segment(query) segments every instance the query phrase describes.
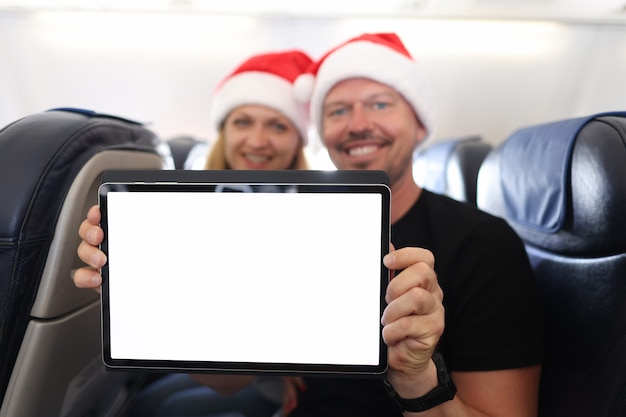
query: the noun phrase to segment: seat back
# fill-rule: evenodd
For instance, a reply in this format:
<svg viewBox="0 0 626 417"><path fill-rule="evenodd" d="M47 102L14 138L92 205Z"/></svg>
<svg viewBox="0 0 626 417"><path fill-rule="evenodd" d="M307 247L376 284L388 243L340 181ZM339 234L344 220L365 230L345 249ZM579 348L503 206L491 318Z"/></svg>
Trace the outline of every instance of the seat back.
<svg viewBox="0 0 626 417"><path fill-rule="evenodd" d="M209 144L206 142L190 136L179 136L167 140L167 143L170 147L176 169L183 169L190 170L195 169L200 170L204 169L209 148Z"/></svg>
<svg viewBox="0 0 626 417"><path fill-rule="evenodd" d="M62 109L26 116L0 130L0 358L1 417L78 416L105 416L122 406L127 383L134 376L122 373L105 373L101 358L100 313L99 295L94 291L75 288L72 278L73 271L83 265L76 255L79 239L77 230L89 207L97 202L97 189L102 171L110 169L162 169L165 161L159 152L161 144L153 133L136 123L87 111Z"/></svg>
<svg viewBox="0 0 626 417"><path fill-rule="evenodd" d="M544 312L545 338L545 357L540 390L540 417L617 417L626 415L626 274L626 112L601 114L520 129L487 156L479 172L477 201L479 208L505 218L523 239L535 272Z"/></svg>
<svg viewBox="0 0 626 417"><path fill-rule="evenodd" d="M476 182L479 169L483 160L492 147L478 136L467 136L458 138L439 141L425 148L417 150L414 156L413 172L416 183L422 187L434 192L446 195L455 199L475 205L476 197Z"/></svg>

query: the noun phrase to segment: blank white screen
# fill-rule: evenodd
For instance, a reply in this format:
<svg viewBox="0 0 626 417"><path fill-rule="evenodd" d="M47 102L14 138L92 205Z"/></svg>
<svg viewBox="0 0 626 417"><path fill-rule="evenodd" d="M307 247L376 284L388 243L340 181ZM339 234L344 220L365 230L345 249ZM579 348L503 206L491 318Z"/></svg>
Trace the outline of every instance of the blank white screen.
<svg viewBox="0 0 626 417"><path fill-rule="evenodd" d="M379 364L381 267L381 198L380 194L292 193L109 192L107 197L111 358L117 359L323 364L374 365Z"/></svg>

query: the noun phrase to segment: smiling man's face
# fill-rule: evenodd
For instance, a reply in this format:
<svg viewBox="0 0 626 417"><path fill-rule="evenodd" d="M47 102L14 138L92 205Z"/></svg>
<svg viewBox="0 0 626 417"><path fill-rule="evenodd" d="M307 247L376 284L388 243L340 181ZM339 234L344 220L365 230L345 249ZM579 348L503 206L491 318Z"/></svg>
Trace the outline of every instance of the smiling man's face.
<svg viewBox="0 0 626 417"><path fill-rule="evenodd" d="M363 169L385 171L389 176L392 184L405 175L412 175L411 169L413 152L416 147L425 137L425 131L408 102L393 88L369 79L355 78L342 81L332 88L324 100L322 112L322 137L331 159L338 169L348 170Z"/></svg>

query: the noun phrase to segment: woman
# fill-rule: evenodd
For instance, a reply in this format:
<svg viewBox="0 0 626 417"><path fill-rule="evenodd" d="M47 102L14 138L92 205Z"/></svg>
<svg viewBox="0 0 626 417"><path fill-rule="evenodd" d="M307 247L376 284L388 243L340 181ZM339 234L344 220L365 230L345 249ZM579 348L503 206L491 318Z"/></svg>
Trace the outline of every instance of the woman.
<svg viewBox="0 0 626 417"><path fill-rule="evenodd" d="M304 104L295 99L293 84L296 78L305 71L312 61L305 53L295 50L255 55L243 62L218 85L213 95L210 117L210 125L218 135L207 158L205 169L265 170L308 169L304 148L307 141L308 113ZM270 417L284 404L286 412L295 406L296 386L302 387L300 379L259 378L231 395L221 395L186 374L172 374L156 380L139 394L129 414L134 417L149 416L221 416ZM78 231L83 240L78 249L79 257L92 267L79 269L73 278L77 287L98 288L102 278L92 268L101 268L106 260L102 253L98 253L97 245L102 241L102 233L98 226L100 219L99 207L93 207Z"/></svg>
<svg viewBox="0 0 626 417"><path fill-rule="evenodd" d="M206 169L308 169L304 152L307 136L308 114L305 106L294 98L293 83L298 75L302 74L311 62L310 58L301 51L287 51L253 56L238 67L224 80L218 86L214 94L210 120L211 127L219 133L207 160Z"/></svg>

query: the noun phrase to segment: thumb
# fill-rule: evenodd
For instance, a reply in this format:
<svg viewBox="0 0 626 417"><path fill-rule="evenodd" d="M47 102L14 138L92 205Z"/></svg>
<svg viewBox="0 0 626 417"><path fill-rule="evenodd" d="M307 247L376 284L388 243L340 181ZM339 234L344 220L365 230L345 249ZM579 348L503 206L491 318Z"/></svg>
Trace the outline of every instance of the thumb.
<svg viewBox="0 0 626 417"><path fill-rule="evenodd" d="M389 270L389 281L391 281L395 276L395 270ZM391 252L395 251L395 246L390 241L389 246L389 252Z"/></svg>

